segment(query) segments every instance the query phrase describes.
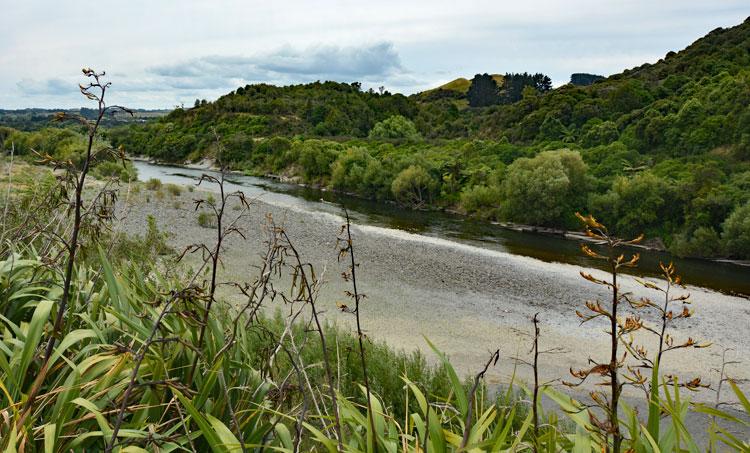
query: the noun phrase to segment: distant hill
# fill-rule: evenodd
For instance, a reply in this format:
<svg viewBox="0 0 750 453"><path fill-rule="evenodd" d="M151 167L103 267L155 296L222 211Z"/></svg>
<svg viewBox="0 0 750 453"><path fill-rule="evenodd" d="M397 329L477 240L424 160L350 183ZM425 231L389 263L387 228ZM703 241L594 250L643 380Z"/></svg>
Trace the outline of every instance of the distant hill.
<svg viewBox="0 0 750 453"><path fill-rule="evenodd" d="M0 109L0 126L10 127L20 130L36 130L54 125L51 121L54 115L59 112L66 112L70 114L80 114L87 118L91 119L95 118L96 111L88 108L70 109L52 109L29 108L25 109ZM132 116L120 111L112 111L112 114L103 119L104 126L113 126L134 123L142 123L168 114L171 110L159 110L135 109Z"/></svg>
<svg viewBox="0 0 750 453"><path fill-rule="evenodd" d="M460 77L444 84L438 87L421 92L420 94L424 94L439 90L450 91L454 91L463 94L467 93L471 84L471 80L466 78ZM491 74L492 78L494 79L498 86L503 86L504 76L500 74Z"/></svg>

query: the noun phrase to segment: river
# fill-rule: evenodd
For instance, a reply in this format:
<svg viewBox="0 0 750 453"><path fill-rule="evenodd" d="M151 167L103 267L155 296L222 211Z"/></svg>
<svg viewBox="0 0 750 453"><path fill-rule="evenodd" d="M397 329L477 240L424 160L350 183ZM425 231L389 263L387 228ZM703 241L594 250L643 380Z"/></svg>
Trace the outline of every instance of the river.
<svg viewBox="0 0 750 453"><path fill-rule="evenodd" d="M601 267L601 262L585 256L580 252L578 241L542 234L516 231L484 221L475 220L459 215L436 211L419 211L404 209L389 203L381 203L303 186L281 183L268 179L234 174L227 176L229 190L242 190L248 197L260 199L269 204L289 206L307 211L340 215L344 204L347 208L353 223L412 233L429 238L436 238L496 251L534 258L545 262L569 264L586 267ZM680 258L667 253L648 250L638 250L641 256L639 268L631 272L640 275L657 276L659 262L674 262L684 281L696 286L743 297L750 298L750 267L728 262ZM165 183L186 184L195 184L204 170L153 164L141 161L135 161L139 179L145 181L152 178L159 179Z"/></svg>

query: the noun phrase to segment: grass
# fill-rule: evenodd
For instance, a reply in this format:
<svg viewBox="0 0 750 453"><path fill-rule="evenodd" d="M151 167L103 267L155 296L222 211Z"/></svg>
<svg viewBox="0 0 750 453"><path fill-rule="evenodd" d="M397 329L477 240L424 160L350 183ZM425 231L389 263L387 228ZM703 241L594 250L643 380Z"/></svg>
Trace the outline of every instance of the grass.
<svg viewBox="0 0 750 453"><path fill-rule="evenodd" d="M144 183L145 187L149 190L154 191L160 190L162 186L162 184L161 180L155 178L151 178Z"/></svg>
<svg viewBox="0 0 750 453"><path fill-rule="evenodd" d="M329 346L325 351L310 323L313 301L320 287L312 265L288 263L290 249L277 243L281 227L269 224L267 249L251 251L263 255L268 267L253 269L248 281L224 285L236 289L237 299L219 301L207 312L208 276L217 269L222 283L223 268L210 269L208 257L200 269L184 269L153 218L147 219L148 229L140 238L115 235L88 226L72 271L70 305L43 380L40 353L53 329L63 276L53 258L65 252L49 235L24 236L24 207L39 206L36 212L48 220L61 218L51 195L56 192L56 179L32 179L18 186L7 220L9 235L0 257L0 446L1 452L134 451L338 451L333 415L339 413L343 452L603 451L612 447L582 404L560 390L542 384L538 391L558 409L546 411L529 403L533 390L512 379L500 394L490 391L479 376L474 380L459 376L445 355L433 348L436 365L429 365L423 354L395 351L381 342L362 341L372 395L368 402L359 347L360 336L328 323L321 328ZM624 449L642 453L706 450L684 426L689 413L705 415L711 450L748 451L748 440L735 434L735 428L750 430L748 420L713 406L691 404L680 383L656 377L657 391L650 393L662 416L661 431L654 438L645 420L625 404L620 415ZM750 403L737 384L727 378L726 391L750 415ZM333 404L322 364L327 353L332 365L337 404ZM300 266L308 273L312 287L299 284ZM291 287L281 284L291 272L296 277ZM28 394L38 384L38 396L29 403ZM198 342L197 333L205 324L205 341ZM362 319L367 324L367 303L363 305ZM210 246L193 251L214 254ZM199 365L194 376L189 373L192 363ZM53 224L63 233L65 221ZM261 306L272 308L265 317ZM31 408L22 418L23 406Z"/></svg>
<svg viewBox="0 0 750 453"><path fill-rule="evenodd" d="M177 196L181 195L183 190L181 186L175 184L169 183L164 185L164 189L171 195L173 196Z"/></svg>
<svg viewBox="0 0 750 453"><path fill-rule="evenodd" d="M197 220L198 225L204 228L210 228L212 229L217 227L215 216L208 212L203 211L198 213Z"/></svg>
<svg viewBox="0 0 750 453"><path fill-rule="evenodd" d="M438 90L455 91L463 94L467 93L471 85L471 80L466 78L460 77L444 84L436 88L430 89L423 92L423 93L427 93ZM504 82L504 76L500 74L492 74L492 77L495 81L499 87L502 87Z"/></svg>

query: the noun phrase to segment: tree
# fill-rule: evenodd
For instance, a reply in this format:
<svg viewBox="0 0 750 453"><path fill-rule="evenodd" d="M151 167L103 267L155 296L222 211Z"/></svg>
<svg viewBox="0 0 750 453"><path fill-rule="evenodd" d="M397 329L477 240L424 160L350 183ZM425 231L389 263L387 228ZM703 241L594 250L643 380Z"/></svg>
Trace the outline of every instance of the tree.
<svg viewBox="0 0 750 453"><path fill-rule="evenodd" d="M729 256L746 259L750 258L750 203L746 203L745 205L737 208L732 212L723 224L723 229L722 238L724 242L725 253Z"/></svg>
<svg viewBox="0 0 750 453"><path fill-rule="evenodd" d="M549 92L552 88L552 82L549 77L541 73L531 74L525 72L523 73L505 73L502 93L502 102L507 104L517 102L523 98L524 88L531 87L540 93Z"/></svg>
<svg viewBox="0 0 750 453"><path fill-rule="evenodd" d="M354 192L361 196L378 199L384 197L387 193L390 183L380 161L371 156L365 147L354 147L347 150L339 156L332 166L331 179L331 184L335 189L350 192Z"/></svg>
<svg viewBox="0 0 750 453"><path fill-rule="evenodd" d="M611 225L618 236L631 236L643 233L650 237L657 237L664 234L663 227L675 214L674 210L678 204L674 202L673 186L650 171L646 171L630 178L626 177L619 177L615 179L611 189L605 194L592 197L590 211L597 212Z"/></svg>
<svg viewBox="0 0 750 453"><path fill-rule="evenodd" d="M498 87L496 82L490 74L484 73L486 74L476 74L472 80L471 84L467 93L468 102L471 107L483 107L498 104L500 99Z"/></svg>
<svg viewBox="0 0 750 453"><path fill-rule="evenodd" d="M543 152L533 158L520 158L509 166L502 187L502 210L504 217L512 221L528 224L547 226L568 226L574 222L573 213L584 206L589 185L586 174L587 168L578 151L558 150Z"/></svg>
<svg viewBox="0 0 750 453"><path fill-rule="evenodd" d="M385 139L395 140L418 141L422 139L413 122L401 115L393 115L386 119L375 124L369 133L369 139Z"/></svg>
<svg viewBox="0 0 750 453"><path fill-rule="evenodd" d="M582 145L588 148L600 145L607 145L619 139L619 132L615 123L611 121L604 121L589 128L582 140Z"/></svg>
<svg viewBox="0 0 750 453"><path fill-rule="evenodd" d="M299 156L298 163L302 166L304 175L306 181L311 182L316 181L330 174L332 164L338 155L338 150L331 147L329 142L317 140L307 140L298 145L299 149Z"/></svg>
<svg viewBox="0 0 750 453"><path fill-rule="evenodd" d="M597 81L605 79L600 75L591 74L587 73L575 73L571 75L570 82L572 85L581 86L586 86L591 85Z"/></svg>
<svg viewBox="0 0 750 453"><path fill-rule="evenodd" d="M425 168L419 165L412 165L399 173L392 183L391 188L391 192L398 201L416 208L421 207L428 203L432 200L432 195L437 191L438 183L429 173Z"/></svg>

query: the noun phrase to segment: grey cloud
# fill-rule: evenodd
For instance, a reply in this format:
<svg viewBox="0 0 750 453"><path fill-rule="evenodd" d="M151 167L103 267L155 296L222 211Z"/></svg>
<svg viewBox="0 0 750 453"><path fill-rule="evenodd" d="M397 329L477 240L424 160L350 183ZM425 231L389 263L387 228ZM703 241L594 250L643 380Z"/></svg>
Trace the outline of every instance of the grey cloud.
<svg viewBox="0 0 750 453"><path fill-rule="evenodd" d="M24 79L16 83L16 85L19 90L27 95L51 95L55 96L60 95L66 95L78 90L76 83L58 78L52 78L50 79L41 80L31 79Z"/></svg>
<svg viewBox="0 0 750 453"><path fill-rule="evenodd" d="M403 71L398 53L392 43L384 42L360 47L316 46L302 50L286 46L272 53L252 56L206 56L180 63L151 67L149 73L164 79L164 83L176 89L212 89L235 86L240 81L289 83L323 79L348 81L377 78L384 78Z"/></svg>
<svg viewBox="0 0 750 453"><path fill-rule="evenodd" d="M385 42L365 47L349 47L345 48L329 46L325 46L309 49L305 52L301 52L287 48L269 56L259 63L260 68L273 72L294 75L308 75L319 76L328 74L358 78L373 76L384 76L401 69L400 58L392 43Z"/></svg>

